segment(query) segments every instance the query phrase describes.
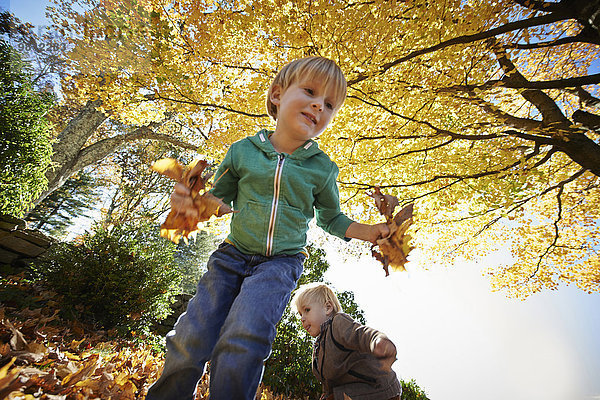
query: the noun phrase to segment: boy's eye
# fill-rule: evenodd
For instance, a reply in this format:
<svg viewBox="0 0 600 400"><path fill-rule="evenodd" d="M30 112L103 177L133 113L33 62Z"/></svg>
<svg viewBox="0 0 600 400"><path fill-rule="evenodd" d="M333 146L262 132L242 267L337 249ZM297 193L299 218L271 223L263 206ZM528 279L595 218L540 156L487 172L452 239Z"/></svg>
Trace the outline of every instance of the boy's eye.
<svg viewBox="0 0 600 400"><path fill-rule="evenodd" d="M332 103L326 103L326 107L329 109L333 110L334 108Z"/></svg>
<svg viewBox="0 0 600 400"><path fill-rule="evenodd" d="M314 90L310 88L305 88L305 90L308 94L312 95L314 94Z"/></svg>

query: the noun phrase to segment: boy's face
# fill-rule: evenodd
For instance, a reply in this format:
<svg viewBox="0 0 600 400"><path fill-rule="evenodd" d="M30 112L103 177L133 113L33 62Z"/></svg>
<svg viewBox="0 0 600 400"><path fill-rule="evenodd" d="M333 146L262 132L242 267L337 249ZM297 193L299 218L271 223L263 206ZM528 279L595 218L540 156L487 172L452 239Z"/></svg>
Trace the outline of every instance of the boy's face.
<svg viewBox="0 0 600 400"><path fill-rule="evenodd" d="M321 326L331 315L333 311L333 308L329 302L323 304L314 301L304 304L297 309L300 316L303 327L313 338L319 336Z"/></svg>
<svg viewBox="0 0 600 400"><path fill-rule="evenodd" d="M313 79L293 83L283 91L281 87L276 86L271 95L271 101L278 107L277 118L277 130L291 140L297 141L302 143L317 136L323 132L337 111L339 99L335 99L333 91L327 89L323 81L319 79Z"/></svg>

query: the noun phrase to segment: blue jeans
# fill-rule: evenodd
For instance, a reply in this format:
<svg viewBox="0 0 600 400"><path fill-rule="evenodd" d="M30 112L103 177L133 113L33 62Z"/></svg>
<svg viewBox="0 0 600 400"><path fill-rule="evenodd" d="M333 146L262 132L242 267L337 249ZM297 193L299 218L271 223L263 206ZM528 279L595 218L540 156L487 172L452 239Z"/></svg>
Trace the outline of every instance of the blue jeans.
<svg viewBox="0 0 600 400"><path fill-rule="evenodd" d="M304 254L271 256L249 255L243 254L231 244L223 243L211 256L208 262L208 270L199 281L196 295L189 302L186 312L180 316L174 328L166 337L167 347L166 359L162 375L150 388L146 400L173 399L181 400L192 399L194 389L204 372L205 363L210 359L210 400L250 400L254 398L261 379L265 361L269 355L276 332L275 328L289 300L291 291L295 288L303 269Z"/></svg>

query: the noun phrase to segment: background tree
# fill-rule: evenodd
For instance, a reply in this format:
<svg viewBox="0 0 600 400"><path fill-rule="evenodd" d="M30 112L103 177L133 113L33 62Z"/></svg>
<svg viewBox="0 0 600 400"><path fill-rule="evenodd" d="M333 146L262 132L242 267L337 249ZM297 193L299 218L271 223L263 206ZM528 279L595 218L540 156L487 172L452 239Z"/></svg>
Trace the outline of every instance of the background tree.
<svg viewBox="0 0 600 400"><path fill-rule="evenodd" d="M152 323L167 316L171 311L169 307L178 289L181 276L173 264L173 254L175 250L175 244L165 240L158 235L158 226L142 221L142 222L104 226L97 226L92 233L86 233L73 243L59 243L52 247L49 254L44 261L33 266L36 278L49 288L61 295L61 312L72 319L95 324L100 328L109 329L118 328L124 335L133 330L147 330Z"/></svg>
<svg viewBox="0 0 600 400"><path fill-rule="evenodd" d="M97 171L104 176L107 188L106 192L109 199L103 217L104 221L121 223L141 219L154 222L158 222L169 209L169 196L175 183L170 179L152 171L150 167L154 161L166 157L178 157L178 152L176 148L163 143L145 140L126 144L105 158L98 166L101 171Z"/></svg>
<svg viewBox="0 0 600 400"><path fill-rule="evenodd" d="M183 240L178 244L174 256L174 262L181 273L182 277L181 288L182 293L189 294L195 294L198 282L200 278L206 271L206 265L210 256L222 241L222 238L210 232L204 230L199 232L194 239L187 244Z"/></svg>
<svg viewBox="0 0 600 400"><path fill-rule="evenodd" d="M5 28L5 33L7 33L11 44L31 66L31 72L32 84L38 91L53 92L55 87L60 81L59 71L64 70L65 60L63 56L66 50L67 42L53 30L48 27L38 25L37 34L34 26L26 22L24 23L18 18L12 14L6 12L0 14L0 22Z"/></svg>
<svg viewBox="0 0 600 400"><path fill-rule="evenodd" d="M32 83L31 68L7 42L0 38L0 130L2 134L0 138L0 205L0 213L5 213L20 217L28 210L34 200L47 186L45 173L49 166L52 152L50 141L50 124L46 119L46 114L53 104L53 97L49 94L36 92ZM1 26L2 34L8 31L7 26Z"/></svg>
<svg viewBox="0 0 600 400"><path fill-rule="evenodd" d="M61 237L67 235L67 228L78 218L84 218L89 217L88 212L95 208L98 199L100 190L97 185L97 181L90 172L81 171L67 180L65 184L46 198L27 214L27 219L31 224L32 228L46 232L51 235Z"/></svg>
<svg viewBox="0 0 600 400"><path fill-rule="evenodd" d="M319 143L341 167L339 179L348 210L367 201L363 191L377 184L406 203L416 201L415 243L422 251L424 264L436 261L451 262L458 257L476 257L507 245L517 260L490 272L494 286L512 296L524 296L569 282L588 292L600 290L598 244L598 136L597 127L599 74L589 72L592 61L598 57L598 1L564 0L557 2L503 0L435 3L425 1L352 3L344 1L279 4L269 0L212 4L186 0L168 4L158 0L133 3L124 0L108 3L80 2L88 11L80 12L67 1L58 1L54 14L56 25L71 30L73 50L67 55L73 72L64 77L65 94L82 104L93 98L111 118L131 124L142 107L164 113L142 113L143 121L161 121L165 115L176 115L188 134L195 131L202 153L219 160L231 142L272 124L263 111L264 94L275 72L288 60L313 53L333 58L341 65L349 80L349 96L345 106Z"/></svg>

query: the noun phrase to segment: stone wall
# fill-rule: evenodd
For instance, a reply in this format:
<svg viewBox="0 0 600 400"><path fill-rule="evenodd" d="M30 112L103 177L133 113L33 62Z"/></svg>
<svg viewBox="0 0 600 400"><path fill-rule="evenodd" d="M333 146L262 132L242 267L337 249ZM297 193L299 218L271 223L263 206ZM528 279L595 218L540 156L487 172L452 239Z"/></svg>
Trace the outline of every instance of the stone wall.
<svg viewBox="0 0 600 400"><path fill-rule="evenodd" d="M56 240L37 231L28 229L24 220L6 215L0 215L0 269L3 273L10 272L16 272L25 268L27 264L44 254Z"/></svg>

